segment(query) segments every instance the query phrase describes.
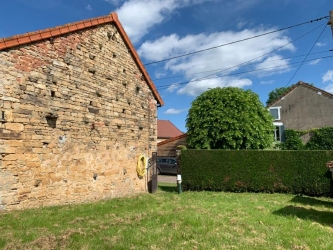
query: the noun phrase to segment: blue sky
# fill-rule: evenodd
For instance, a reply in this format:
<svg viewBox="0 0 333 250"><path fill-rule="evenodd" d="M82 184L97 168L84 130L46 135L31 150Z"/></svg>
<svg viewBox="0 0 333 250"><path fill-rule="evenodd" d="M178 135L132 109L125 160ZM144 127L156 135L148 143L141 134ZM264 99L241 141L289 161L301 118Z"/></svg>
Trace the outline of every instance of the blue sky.
<svg viewBox="0 0 333 250"><path fill-rule="evenodd" d="M109 14L115 10L118 14L119 18L144 63L150 63L247 38L326 16L333 7L332 0L228 0L62 0L12 0L3 2L1 7L0 24L0 37L6 37ZM265 103L271 90L301 81L312 83L317 87L333 93L333 56L333 52L328 50L333 49L332 31L327 24L328 18L318 21L253 39L171 60L147 65L147 69L166 105L158 110L158 118L172 121L181 130L185 132L185 120L192 101L201 93L209 88L231 86L249 89L258 94L261 101ZM312 61L305 61L294 77L292 77L304 59ZM209 75L208 79L200 81L192 81ZM311 53L305 58L311 49Z"/></svg>

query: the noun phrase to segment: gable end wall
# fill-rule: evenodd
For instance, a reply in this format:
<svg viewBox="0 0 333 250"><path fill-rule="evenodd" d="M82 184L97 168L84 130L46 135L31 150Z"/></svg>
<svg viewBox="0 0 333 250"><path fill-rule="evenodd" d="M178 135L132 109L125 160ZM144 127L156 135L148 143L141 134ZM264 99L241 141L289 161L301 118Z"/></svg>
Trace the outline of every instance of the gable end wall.
<svg viewBox="0 0 333 250"><path fill-rule="evenodd" d="M304 86L299 86L286 95L283 100L280 100L271 107L276 107L281 106L281 121L285 125L285 129L305 130L330 126L333 126L333 99L322 95L320 95L316 92Z"/></svg>
<svg viewBox="0 0 333 250"><path fill-rule="evenodd" d="M156 143L157 103L135 62L114 25L107 24L58 37L53 40L46 40L0 51L0 210L7 210L72 203L78 203L145 192L147 180L138 178L136 171L137 158L141 155L148 156L157 149ZM4 112L5 120L1 121L1 113Z"/></svg>

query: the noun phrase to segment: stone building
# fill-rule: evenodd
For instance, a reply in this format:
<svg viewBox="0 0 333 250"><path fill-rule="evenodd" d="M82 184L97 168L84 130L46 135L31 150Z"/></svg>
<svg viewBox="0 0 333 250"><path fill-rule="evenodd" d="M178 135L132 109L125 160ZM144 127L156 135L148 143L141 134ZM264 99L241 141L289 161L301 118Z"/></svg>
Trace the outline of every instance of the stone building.
<svg viewBox="0 0 333 250"><path fill-rule="evenodd" d="M147 191L147 182L149 177L139 178L136 171L137 159L142 155L149 157L157 148L157 107L164 104L161 98L118 19L114 12L110 15L7 38L0 40L0 210L9 210L72 203L77 203L109 198Z"/></svg>

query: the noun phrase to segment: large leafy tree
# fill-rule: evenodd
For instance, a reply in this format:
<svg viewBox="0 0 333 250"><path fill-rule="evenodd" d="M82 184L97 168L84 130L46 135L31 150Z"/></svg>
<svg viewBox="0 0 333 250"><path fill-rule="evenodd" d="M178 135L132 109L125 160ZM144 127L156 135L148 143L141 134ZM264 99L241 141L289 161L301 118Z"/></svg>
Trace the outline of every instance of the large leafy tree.
<svg viewBox="0 0 333 250"><path fill-rule="evenodd" d="M275 100L280 96L282 95L290 89L292 87L279 87L281 88L276 88L276 89L271 91L269 94L268 98L266 102L266 105L268 105Z"/></svg>
<svg viewBox="0 0 333 250"><path fill-rule="evenodd" d="M263 149L271 146L273 141L273 119L269 112L259 100L258 95L249 90L243 90L239 88L230 87L224 88L214 88L203 93L194 100L188 114L186 122L186 126L188 130L187 135L187 142L189 147L199 149Z"/></svg>
<svg viewBox="0 0 333 250"><path fill-rule="evenodd" d="M294 84L289 87L283 87L277 88L273 90L269 93L268 98L266 102L266 105L268 105L279 97L286 93L288 91L293 87L296 85ZM310 85L314 86L314 85L312 82Z"/></svg>

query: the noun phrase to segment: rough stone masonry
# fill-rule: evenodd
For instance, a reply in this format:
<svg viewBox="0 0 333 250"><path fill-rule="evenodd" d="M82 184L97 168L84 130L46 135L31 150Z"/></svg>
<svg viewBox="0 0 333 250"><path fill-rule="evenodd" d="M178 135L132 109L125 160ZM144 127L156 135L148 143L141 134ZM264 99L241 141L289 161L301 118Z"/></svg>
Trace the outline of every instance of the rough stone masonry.
<svg viewBox="0 0 333 250"><path fill-rule="evenodd" d="M108 23L49 39L18 46L0 51L0 210L10 210L71 203L77 203L138 193L146 192L147 180L138 178L136 171L137 160L140 155L149 156L156 148L157 101L115 25Z"/></svg>

